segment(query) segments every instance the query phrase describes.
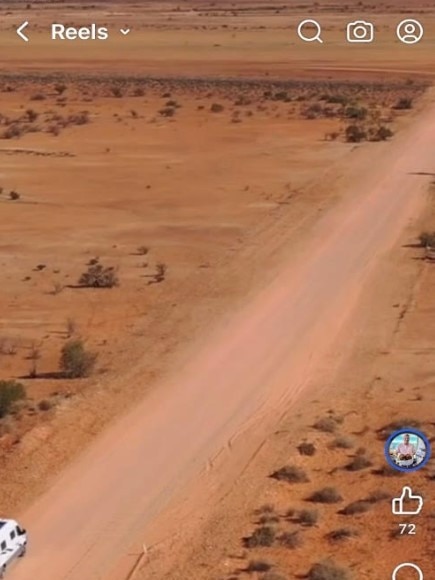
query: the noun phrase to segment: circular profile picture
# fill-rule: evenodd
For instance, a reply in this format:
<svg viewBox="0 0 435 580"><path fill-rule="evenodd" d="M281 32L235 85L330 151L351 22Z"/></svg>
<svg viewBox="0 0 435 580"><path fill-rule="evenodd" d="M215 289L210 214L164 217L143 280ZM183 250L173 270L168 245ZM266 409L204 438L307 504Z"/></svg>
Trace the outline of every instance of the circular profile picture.
<svg viewBox="0 0 435 580"><path fill-rule="evenodd" d="M419 431L412 428L405 428L391 434L386 443L385 448L385 453L388 463L395 469L401 471L414 471L422 468L428 462L431 452L430 444L426 436Z"/></svg>

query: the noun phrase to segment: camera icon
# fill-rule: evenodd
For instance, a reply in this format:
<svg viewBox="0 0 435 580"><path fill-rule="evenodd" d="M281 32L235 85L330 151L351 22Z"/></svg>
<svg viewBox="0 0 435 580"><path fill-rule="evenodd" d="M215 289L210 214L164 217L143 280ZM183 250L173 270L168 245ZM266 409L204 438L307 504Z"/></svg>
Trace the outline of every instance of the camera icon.
<svg viewBox="0 0 435 580"><path fill-rule="evenodd" d="M347 24L347 41L351 43L370 43L374 41L374 26L372 23L361 20L352 22Z"/></svg>

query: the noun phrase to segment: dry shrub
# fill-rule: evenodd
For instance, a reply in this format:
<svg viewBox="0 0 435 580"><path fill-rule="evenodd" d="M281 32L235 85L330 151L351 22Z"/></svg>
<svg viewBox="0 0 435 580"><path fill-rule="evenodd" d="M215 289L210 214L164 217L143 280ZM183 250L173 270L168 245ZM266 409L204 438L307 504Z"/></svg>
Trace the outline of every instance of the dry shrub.
<svg viewBox="0 0 435 580"><path fill-rule="evenodd" d="M357 531L350 528L340 528L330 532L326 537L329 541L334 542L338 542L349 539L355 537L359 535Z"/></svg>
<svg viewBox="0 0 435 580"><path fill-rule="evenodd" d="M307 576L308 580L350 580L350 573L346 570L340 567L334 563L330 561L323 561L317 563L313 565L309 571Z"/></svg>
<svg viewBox="0 0 435 580"><path fill-rule="evenodd" d="M341 502L343 498L336 488L332 487L325 487L321 489L316 491L310 496L307 500L315 503L319 503L330 504Z"/></svg>
<svg viewBox="0 0 435 580"><path fill-rule="evenodd" d="M369 459L369 458L364 455L356 455L351 461L351 462L346 465L345 469L352 472L359 471L367 468L371 466L372 466L372 462Z"/></svg>
<svg viewBox="0 0 435 580"><path fill-rule="evenodd" d="M87 271L82 274L79 279L78 284L83 287L94 288L112 288L119 285L119 280L116 271L114 267L104 267L102 264L98 263L97 264L89 265Z"/></svg>
<svg viewBox="0 0 435 580"><path fill-rule="evenodd" d="M353 502L345 507L340 513L344 515L355 515L367 512L371 509L372 505L369 501L365 500L358 500Z"/></svg>
<svg viewBox="0 0 435 580"><path fill-rule="evenodd" d="M311 456L315 455L316 451L316 446L312 443L306 442L302 442L297 448L300 454L306 456Z"/></svg>
<svg viewBox="0 0 435 580"><path fill-rule="evenodd" d="M301 546L303 542L301 534L297 531L293 532L284 532L277 538L279 543L283 546L290 549L295 549Z"/></svg>
<svg viewBox="0 0 435 580"><path fill-rule="evenodd" d="M297 518L298 516L298 522L303 525L309 527L311 527L317 524L319 517L317 510L312 510L304 509L299 512Z"/></svg>
<svg viewBox="0 0 435 580"><path fill-rule="evenodd" d="M300 468L295 466L287 465L274 472L271 477L280 481L285 481L291 483L304 483L310 481L304 470Z"/></svg>
<svg viewBox="0 0 435 580"><path fill-rule="evenodd" d="M276 531L272 526L263 525L254 530L253 534L245 539L244 543L246 547L250 548L254 548L260 546L266 547L270 547L274 543L276 536Z"/></svg>

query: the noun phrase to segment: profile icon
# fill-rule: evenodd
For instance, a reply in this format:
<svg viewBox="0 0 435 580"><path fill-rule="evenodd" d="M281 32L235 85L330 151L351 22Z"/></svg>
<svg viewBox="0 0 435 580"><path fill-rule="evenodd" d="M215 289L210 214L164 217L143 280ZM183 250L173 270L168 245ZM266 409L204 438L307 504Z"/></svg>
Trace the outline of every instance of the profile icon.
<svg viewBox="0 0 435 580"><path fill-rule="evenodd" d="M400 41L406 44L415 44L419 42L423 37L424 33L424 29L422 25L419 21L412 19L407 19L400 22L397 27L396 32L398 37Z"/></svg>
<svg viewBox="0 0 435 580"><path fill-rule="evenodd" d="M430 457L431 451L430 443L425 435L419 431L411 428L407 429L405 428L390 435L385 446L385 455L390 466L397 470L409 472L421 469L428 461Z"/></svg>

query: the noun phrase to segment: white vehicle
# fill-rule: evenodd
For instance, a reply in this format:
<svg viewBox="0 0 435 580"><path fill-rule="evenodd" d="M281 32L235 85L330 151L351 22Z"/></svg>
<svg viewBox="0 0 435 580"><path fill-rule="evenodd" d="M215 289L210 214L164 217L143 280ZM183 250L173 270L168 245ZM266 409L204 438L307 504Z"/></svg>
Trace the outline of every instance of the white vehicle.
<svg viewBox="0 0 435 580"><path fill-rule="evenodd" d="M15 558L24 556L26 552L27 540L27 534L25 529L21 528L16 521L7 519L0 519L0 579L3 579L6 569Z"/></svg>

